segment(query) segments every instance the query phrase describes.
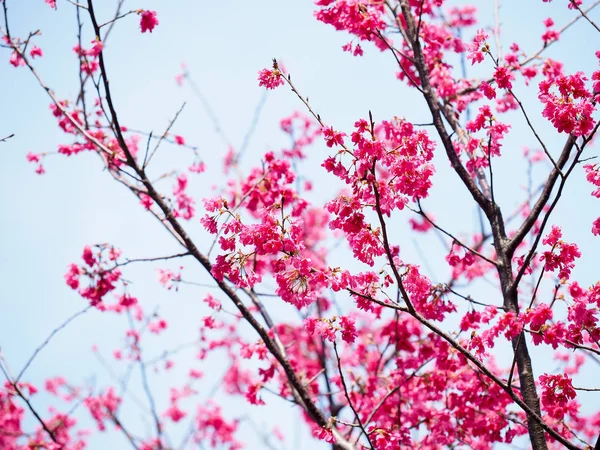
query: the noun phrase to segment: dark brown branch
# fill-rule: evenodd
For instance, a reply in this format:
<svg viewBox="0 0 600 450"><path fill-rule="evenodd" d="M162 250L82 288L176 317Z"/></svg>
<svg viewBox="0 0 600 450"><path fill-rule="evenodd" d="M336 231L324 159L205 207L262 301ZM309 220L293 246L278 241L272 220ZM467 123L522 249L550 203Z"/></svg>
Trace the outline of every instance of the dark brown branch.
<svg viewBox="0 0 600 450"><path fill-rule="evenodd" d="M412 86L416 88L419 92L424 93L422 89L413 77L406 69L402 64L397 55L397 53L406 58L410 60L414 63L414 60L407 55L404 54L392 46L388 41L382 34L379 30L376 35L390 50L396 61L400 69L407 78L412 84Z"/></svg>
<svg viewBox="0 0 600 450"><path fill-rule="evenodd" d="M105 95L115 130L118 142L126 156L126 162L137 174L147 191L147 195L151 197L164 215L164 221L170 225L174 236L202 266L210 274L212 266L208 258L200 251L175 217L163 198L156 190L147 177L144 168L138 166L123 137L111 93L103 53L99 52L99 64L105 91ZM312 419L321 427L328 427L328 422L315 404L290 363L270 336L268 331L263 328L251 312L243 303L236 293L225 281L217 279L213 276L220 289L235 305L243 317L260 336L267 348L284 370L292 388L292 392L298 399ZM331 429L339 447L350 450L354 448L351 444L344 440L334 428ZM96 35L100 35L98 25L94 12L92 0L88 0L88 5L90 16Z"/></svg>
<svg viewBox="0 0 600 450"><path fill-rule="evenodd" d="M114 268L128 265L128 264L140 262L151 262L167 260L179 258L192 255L189 252L185 252L172 255L160 257L148 258L130 259L126 259L124 262L115 264Z"/></svg>
<svg viewBox="0 0 600 450"><path fill-rule="evenodd" d="M84 63L85 56L84 55L82 41L82 34L83 24L81 20L80 11L80 7L76 7L76 15L78 31L77 34L78 44L79 48L77 54L78 52L79 61L78 74L80 85L80 90L81 94L77 101L81 103L83 113L83 117L86 129L89 129L87 109L87 105L85 93L85 86L84 73L81 68Z"/></svg>
<svg viewBox="0 0 600 450"><path fill-rule="evenodd" d="M582 10L578 4L573 0L570 0L571 5L572 5L579 11L580 15L584 17L598 32L600 32L600 28L595 22L590 19L586 12Z"/></svg>
<svg viewBox="0 0 600 450"><path fill-rule="evenodd" d="M407 33L413 49L415 66L418 72L424 98L432 115L432 121L437 131L450 162L454 170L463 182L473 198L491 220L493 213L493 208L487 196L479 189L471 176L461 162L443 122L442 115L452 124L457 122L453 112L443 110L438 100L436 93L431 85L427 68L416 31L414 20L410 6L405 1L401 1L401 6L402 12L408 27Z"/></svg>
<svg viewBox="0 0 600 450"><path fill-rule="evenodd" d="M464 296L466 295L461 294L455 290L450 286L450 285L447 284L443 285L446 290L459 297L473 304L486 307L491 305L484 303L480 302L473 299L472 299L470 295ZM501 310L505 310L506 309L502 306L494 306L497 308Z"/></svg>
<svg viewBox="0 0 600 450"><path fill-rule="evenodd" d="M594 392L600 392L600 388L587 388L577 387L573 387L573 389L581 391Z"/></svg>
<svg viewBox="0 0 600 450"><path fill-rule="evenodd" d="M4 14L4 19L6 34L6 36L10 42L12 40L9 27L8 14L7 0L3 0L5 1L2 1L2 5Z"/></svg>
<svg viewBox="0 0 600 450"><path fill-rule="evenodd" d="M104 36L103 44L106 45L107 40L113 29L116 22L112 22L109 27ZM125 0L119 0L115 13L114 12L113 17L119 16L122 7ZM83 86L90 78L94 79L92 75L86 72L83 82ZM78 7L83 9L87 11L88 9L86 6L78 4L69 0L68 1ZM81 98L84 93L82 88L77 97L76 103L80 103L79 102ZM101 107L103 110L103 106L101 103Z"/></svg>
<svg viewBox="0 0 600 450"><path fill-rule="evenodd" d="M418 313L410 313L406 307L384 302L356 292L351 292L352 294L361 296L385 307L404 312L409 314L434 333L442 338L452 347L460 353L469 361L481 372L505 391L518 406L525 411L529 418L533 418L535 422L547 433L560 442L567 448L573 450L581 450L570 442L545 422L537 412L535 411L513 391L511 387L509 386L499 378L469 351L449 335L445 332Z"/></svg>
<svg viewBox="0 0 600 450"><path fill-rule="evenodd" d="M100 25L99 26L100 29L115 22L116 21L127 16L131 14L137 13L137 11L135 10L133 10L126 13L119 15L108 21Z"/></svg>
<svg viewBox="0 0 600 450"><path fill-rule="evenodd" d="M574 160L562 179L561 180L558 190L552 203L545 214L533 243L514 281L515 289L524 275L528 267L535 255L536 250L551 215L561 197L564 187L569 176L577 165L578 159L581 154L581 149L578 149ZM540 214L543 210L543 206L540 212Z"/></svg>
<svg viewBox="0 0 600 450"><path fill-rule="evenodd" d="M518 104L523 115L526 121L528 126L534 135L536 139L541 146L544 152L554 167L559 171L559 175L563 176L562 172L558 167L556 163L549 152L546 146L532 124L528 115L521 101L517 97L514 93L512 89L508 89L509 92Z"/></svg>
<svg viewBox="0 0 600 450"><path fill-rule="evenodd" d="M419 208L418 210L413 210L415 209L409 207L411 210L420 215L437 230L453 240L453 242L462 247L467 251L480 258L484 260L493 266L497 266L497 262L490 259L476 250L470 247L463 243L457 238L452 234L448 232L443 228L439 226L434 222L430 218L424 211L421 206L420 201L418 201L417 204Z"/></svg>
<svg viewBox="0 0 600 450"><path fill-rule="evenodd" d="M61 444L57 440L52 430L50 430L44 421L35 409L27 397L23 393L19 388L17 383L13 381L5 368L4 369L3 360L0 360L0 370L4 375L7 381L11 386L14 390L18 397L19 397L23 400L30 411L34 416L51 439L54 442L60 446Z"/></svg>
<svg viewBox="0 0 600 450"><path fill-rule="evenodd" d="M174 124L185 107L186 103L184 102L180 108L176 113L174 117L169 123L169 124L159 139L156 145L146 160L146 156L141 167L145 169L159 148L162 142L167 136L170 130Z"/></svg>
<svg viewBox="0 0 600 450"><path fill-rule="evenodd" d="M458 158L442 121L442 115L460 138L465 138L455 113L449 105L441 106L435 92L430 84L428 68L422 51L411 8L407 0L400 1L403 16L407 25L407 35L412 47L415 58L415 66L418 71L426 100L434 119L434 123L453 167L487 217L492 231L498 262L497 266L505 308L519 314L518 295L513 278L511 253L507 252L508 241L506 234L505 223L499 207L491 198L490 191L485 175L477 173L479 183L482 190L477 187ZM528 430L534 450L547 450L545 432L551 429L541 418L540 404L535 383L531 360L525 340L514 338L512 342L521 382L523 401L512 392L511 386L504 386L508 393L526 412L528 420ZM560 436L562 444L573 446L552 429L552 436ZM443 332L426 325L433 331L441 336ZM418 313L413 316L422 321Z"/></svg>
<svg viewBox="0 0 600 450"><path fill-rule="evenodd" d="M556 161L556 165L551 172L541 194L527 217L519 228L512 237L506 247L506 253L511 258L514 252L534 225L543 210L549 199L556 182L560 176L569 159L576 140L571 134L565 143L559 159Z"/></svg>
<svg viewBox="0 0 600 450"><path fill-rule="evenodd" d="M378 217L382 232L383 244L386 255L400 291L409 311L415 312L415 309L406 290L405 289L403 284L401 275L399 273L394 260L389 243L387 231L387 226L380 207L380 195L376 185L377 181L374 177L373 184L373 190L375 195L376 205L375 209ZM372 173L375 178L374 162Z"/></svg>

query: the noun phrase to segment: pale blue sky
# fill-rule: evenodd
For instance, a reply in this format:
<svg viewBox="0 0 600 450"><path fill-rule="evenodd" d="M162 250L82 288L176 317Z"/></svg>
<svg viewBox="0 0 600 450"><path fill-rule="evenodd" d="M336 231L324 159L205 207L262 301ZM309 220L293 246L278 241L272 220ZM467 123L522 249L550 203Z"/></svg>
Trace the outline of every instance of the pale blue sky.
<svg viewBox="0 0 600 450"><path fill-rule="evenodd" d="M364 58L354 58L340 49L350 38L313 19L313 3L307 0L271 0L218 2L145 0L126 3L126 7L156 10L161 24L150 34L140 34L137 16L128 17L118 24L107 46L107 64L121 122L131 127L160 133L185 100L189 102L173 130L199 149L211 171L193 180L191 188L200 198L209 186L222 181L220 160L225 149L202 108L189 89L177 87L173 79L184 60L234 145L240 145L263 91L257 86L256 73L275 57L284 62L295 83L327 123L348 132L353 122L372 110L376 121L402 115L416 122L428 121L423 101L395 78L395 60L366 44ZM0 48L0 137L14 132L15 137L0 146L0 283L0 347L12 370L17 371L53 328L86 305L62 280L68 264L79 259L84 244L110 241L131 258L163 255L178 250L156 222L147 216L131 195L100 170L100 163L92 153L70 158L52 157L45 161L47 174L39 178L25 159L26 152L55 151L58 144L70 141L58 128L48 108L49 101L28 71L8 65L9 52ZM19 36L40 28L43 34L36 42L44 51L44 57L35 63L40 73L59 98L72 98L77 89L77 62L71 49L76 42L75 6L60 0L58 12L53 11L41 0L9 0L12 33ZM78 383L97 373L97 385L102 386L108 379L88 349L97 342L107 355L120 344L126 320L92 311L60 333L30 367L27 378L37 384L50 375L67 374ZM203 291L184 287L175 295L159 288L154 269L168 264L129 267L125 275L134 282L132 289L149 311L157 303L171 325L161 345L173 346L194 336L198 319L207 313L199 303ZM590 235L591 222L600 214L600 200L592 199L580 168L565 193L568 200L557 210L554 222L564 226L566 239L580 242L583 256L575 275L585 286L597 280L596 262L600 239ZM505 47L516 40L528 54L539 48L544 18L552 14L559 27L574 15L561 0L546 5L539 0L505 0L500 11ZM478 222L471 203L440 151L436 158L437 172L432 198L424 202L442 224L457 233L470 230ZM266 150L277 150L288 143L278 128L278 120L303 106L286 88L269 94L262 117L244 160L249 164L257 161ZM504 180L498 196L506 212L512 209L521 194L526 172L520 158L522 145L536 146L521 120L507 141L495 171L496 180ZM600 38L583 20L547 53L565 62L567 72L594 70L593 52L599 48ZM320 183L312 199L322 203L336 186L325 180L319 166L328 149L319 142L301 171ZM297 440L289 406L279 403L277 408L250 409L259 424L280 417L289 436L288 448L307 448ZM564 142L539 117L534 90L525 91L521 85L518 89L550 147L556 152ZM407 213L393 218L394 239L401 245L405 260L421 263L412 238L406 232ZM188 161L184 148L165 145L153 166L157 176ZM126 447L120 436L112 433L112 437L93 438L89 449ZM183 382L183 367L151 381L156 386L168 386ZM476 1L483 24L493 23L492 0ZM439 256L442 250L437 239L419 239L421 252ZM99 1L99 14L106 19L115 2ZM433 273L443 281L446 268L433 260ZM198 366L215 381L223 370ZM256 449L257 438L246 428L242 435ZM186 277L202 281L202 274L191 266ZM225 406L236 413L242 404L228 400ZM161 185L170 192L170 181ZM599 398L590 398L589 409ZM196 222L188 228L200 231ZM599 21L599 11L590 15ZM136 417L136 427L144 427Z"/></svg>

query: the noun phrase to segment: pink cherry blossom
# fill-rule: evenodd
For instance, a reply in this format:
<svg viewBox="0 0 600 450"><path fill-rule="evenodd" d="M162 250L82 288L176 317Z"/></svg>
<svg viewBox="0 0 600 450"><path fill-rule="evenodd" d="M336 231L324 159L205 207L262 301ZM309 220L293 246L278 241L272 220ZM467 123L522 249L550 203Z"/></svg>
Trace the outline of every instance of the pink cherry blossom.
<svg viewBox="0 0 600 450"><path fill-rule="evenodd" d="M159 24L159 22L156 16L157 14L155 11L145 10L141 12L140 26L143 34L147 31L151 33L155 27Z"/></svg>
<svg viewBox="0 0 600 450"><path fill-rule="evenodd" d="M42 49L34 45L31 49L30 52L30 56L33 58L37 57L41 57L43 56L43 52Z"/></svg>
<svg viewBox="0 0 600 450"><path fill-rule="evenodd" d="M266 69L262 69L258 74L259 86L263 86L267 89L274 89L284 84L281 72L277 69L272 70Z"/></svg>

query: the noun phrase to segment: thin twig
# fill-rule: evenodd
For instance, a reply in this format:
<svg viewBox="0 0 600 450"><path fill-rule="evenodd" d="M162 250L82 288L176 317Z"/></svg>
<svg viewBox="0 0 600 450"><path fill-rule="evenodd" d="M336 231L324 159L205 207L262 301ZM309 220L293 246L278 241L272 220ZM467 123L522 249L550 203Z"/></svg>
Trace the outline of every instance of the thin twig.
<svg viewBox="0 0 600 450"><path fill-rule="evenodd" d="M494 35L498 60L501 60L502 56L502 49L500 41L500 33L499 4L499 0L494 0Z"/></svg>
<svg viewBox="0 0 600 450"><path fill-rule="evenodd" d="M146 168L149 164L155 153L156 153L162 142L167 136L170 130L178 118L180 114L183 110L186 104L185 101L180 108L176 113L173 119L170 121L168 126L158 141L156 145L150 154L147 160L142 166L142 168Z"/></svg>
<svg viewBox="0 0 600 450"><path fill-rule="evenodd" d="M106 411L114 423L121 430L128 440L134 449L138 450L139 449L132 435L127 430L123 425L123 424L117 417L110 409L106 408Z"/></svg>
<svg viewBox="0 0 600 450"><path fill-rule="evenodd" d="M227 147L232 147L229 139L221 127L220 122L207 99L206 98L195 82L190 76L190 72L186 69L183 75L185 80L187 80L195 95L200 100L201 104L207 115L213 124L215 131L222 141Z"/></svg>
<svg viewBox="0 0 600 450"><path fill-rule="evenodd" d="M478 257L484 260L493 266L497 266L498 263L495 261L490 259L476 250L475 250L463 243L457 238L452 234L448 232L433 222L424 211L421 206L420 201L417 201L417 204L420 210L416 210L410 207L408 207L410 210L422 216L429 223L436 229L447 236L453 240L453 242L462 247L469 252Z"/></svg>
<svg viewBox="0 0 600 450"><path fill-rule="evenodd" d="M239 150L236 155L236 162L239 163L249 144L250 140L256 129L259 122L260 116L263 108L265 104L268 97L268 92L265 90L255 110L252 120L246 133L243 140Z"/></svg>
<svg viewBox="0 0 600 450"><path fill-rule="evenodd" d="M124 262L115 264L113 268L125 266L132 263L145 262L152 262L179 258L192 255L189 252L185 252L181 253L167 256L150 258L126 259Z"/></svg>
<svg viewBox="0 0 600 450"><path fill-rule="evenodd" d="M116 21L127 16L131 14L137 13L137 11L135 10L133 10L126 13L119 15L108 21L100 25L99 26L100 29L106 26L107 25L111 24Z"/></svg>
<svg viewBox="0 0 600 450"><path fill-rule="evenodd" d="M89 305L87 307L79 311L71 316L64 322L60 326L53 330L50 334L38 348L34 352L19 373L14 381L17 384L27 369L36 357L48 344L53 337L75 319L81 315L87 312L93 306Z"/></svg>
<svg viewBox="0 0 600 450"><path fill-rule="evenodd" d="M334 352L336 356L338 370L346 399L355 416L361 430L364 434L370 446L371 450L374 450L374 447L367 432L364 427L359 414L355 408L350 398L346 382L343 373L341 365L341 361L337 349L337 345L334 340L333 345Z"/></svg>

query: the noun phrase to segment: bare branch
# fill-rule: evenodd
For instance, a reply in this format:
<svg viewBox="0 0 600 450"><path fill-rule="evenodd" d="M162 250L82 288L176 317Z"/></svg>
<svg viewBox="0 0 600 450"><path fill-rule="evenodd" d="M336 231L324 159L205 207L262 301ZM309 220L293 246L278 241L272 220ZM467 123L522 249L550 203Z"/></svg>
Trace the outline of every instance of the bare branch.
<svg viewBox="0 0 600 450"><path fill-rule="evenodd" d="M576 1L572 0L570 0L571 5L575 7L579 12L581 16L585 18L598 32L600 32L600 28L595 22L591 20L585 11L583 11Z"/></svg>
<svg viewBox="0 0 600 450"><path fill-rule="evenodd" d="M167 260L181 258L187 256L191 256L190 252L185 252L167 256L150 258L126 259L124 262L115 264L114 268L129 265L127 264L142 262L151 262Z"/></svg>
<svg viewBox="0 0 600 450"><path fill-rule="evenodd" d="M162 135L159 139L156 145L150 154L147 160L145 158L142 165L143 170L147 167L155 153L156 153L162 142L166 137L169 133L170 130L174 124L185 107L186 103L184 102L180 108L176 113L173 119L170 121L168 126Z"/></svg>
<svg viewBox="0 0 600 450"><path fill-rule="evenodd" d="M69 318L58 327L51 332L50 334L38 348L37 348L16 377L14 381L17 384L27 369L36 357L49 343L52 338L59 332L63 329L70 323L78 317L86 313L92 306L88 304L88 306L69 317Z"/></svg>
<svg viewBox="0 0 600 450"><path fill-rule="evenodd" d="M333 345L334 352L336 356L338 370L346 399L355 416L356 419L362 432L365 436L368 442L371 449L374 450L374 447L367 432L364 427L359 414L352 403L348 391L347 385L343 373L341 365L341 361L337 349L337 345L334 340Z"/></svg>

